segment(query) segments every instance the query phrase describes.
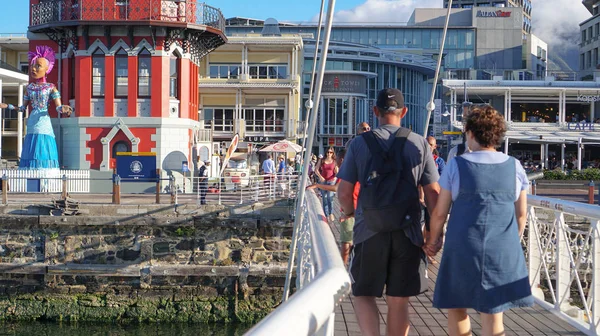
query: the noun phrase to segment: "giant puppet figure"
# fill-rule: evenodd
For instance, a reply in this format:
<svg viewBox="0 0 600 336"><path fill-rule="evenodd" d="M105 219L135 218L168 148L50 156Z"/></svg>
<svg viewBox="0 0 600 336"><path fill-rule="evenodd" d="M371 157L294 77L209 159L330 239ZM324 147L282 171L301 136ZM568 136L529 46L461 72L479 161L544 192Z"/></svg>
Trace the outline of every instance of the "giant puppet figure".
<svg viewBox="0 0 600 336"><path fill-rule="evenodd" d="M34 52L29 52L31 83L27 86L24 98L24 106L18 107L18 111L25 111L30 102L32 109L27 122L27 133L24 141L19 165L19 169L59 169L57 146L48 110L49 100L52 99L55 104L57 112L62 115L70 116L72 109L69 105L62 105L60 93L54 84L46 82L46 76L53 68L55 61L55 54L51 47L45 46L38 46ZM16 109L13 105L0 104L0 108Z"/></svg>

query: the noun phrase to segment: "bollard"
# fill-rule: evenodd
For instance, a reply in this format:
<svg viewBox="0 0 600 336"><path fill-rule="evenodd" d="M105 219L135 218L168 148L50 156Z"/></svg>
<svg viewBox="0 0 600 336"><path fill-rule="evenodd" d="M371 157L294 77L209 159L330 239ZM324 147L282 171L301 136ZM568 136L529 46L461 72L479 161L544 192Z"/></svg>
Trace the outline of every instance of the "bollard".
<svg viewBox="0 0 600 336"><path fill-rule="evenodd" d="M120 191L121 178L120 177L118 174L114 174L113 177L113 204L121 204Z"/></svg>
<svg viewBox="0 0 600 336"><path fill-rule="evenodd" d="M536 185L536 180L532 180L531 190L531 194L534 195L536 195L537 190Z"/></svg>
<svg viewBox="0 0 600 336"><path fill-rule="evenodd" d="M7 201L8 183L8 179L6 175L7 174L3 174L2 179L2 186L2 204L7 205Z"/></svg>
<svg viewBox="0 0 600 336"><path fill-rule="evenodd" d="M588 192L588 204L594 204L594 200L595 186L593 179L591 182L590 180L588 187L589 185Z"/></svg>
<svg viewBox="0 0 600 336"><path fill-rule="evenodd" d="M68 195L67 188L67 177L64 173L61 179L62 179L62 192L61 196L63 200L66 200Z"/></svg>
<svg viewBox="0 0 600 336"><path fill-rule="evenodd" d="M161 169L159 168L160 169L156 169L156 201L155 199L156 204L160 204L160 190L161 192L160 183L160 175Z"/></svg>
<svg viewBox="0 0 600 336"><path fill-rule="evenodd" d="M175 182L175 178L172 174L170 177L169 175L169 181L170 199L170 204L176 204L176 193Z"/></svg>

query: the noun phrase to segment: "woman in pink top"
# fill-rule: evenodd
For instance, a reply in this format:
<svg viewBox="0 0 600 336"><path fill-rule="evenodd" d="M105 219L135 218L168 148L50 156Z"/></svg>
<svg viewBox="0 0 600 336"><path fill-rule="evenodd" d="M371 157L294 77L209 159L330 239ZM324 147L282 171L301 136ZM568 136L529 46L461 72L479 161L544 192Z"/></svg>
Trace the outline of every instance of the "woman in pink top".
<svg viewBox="0 0 600 336"><path fill-rule="evenodd" d="M336 156L333 147L330 147L327 152L326 157L319 161L316 167L315 172L320 182L326 184L333 185L335 184L336 176L339 168L336 162ZM321 190L322 195L323 209L326 216L331 220L333 220L332 207L332 201L334 192L329 191Z"/></svg>

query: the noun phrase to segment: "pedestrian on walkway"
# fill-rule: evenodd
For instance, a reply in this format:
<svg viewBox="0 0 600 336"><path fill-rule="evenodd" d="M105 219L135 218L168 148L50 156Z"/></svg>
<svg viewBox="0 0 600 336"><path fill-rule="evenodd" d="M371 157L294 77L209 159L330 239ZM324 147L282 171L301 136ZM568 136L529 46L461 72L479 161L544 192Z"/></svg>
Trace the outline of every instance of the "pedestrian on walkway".
<svg viewBox="0 0 600 336"><path fill-rule="evenodd" d="M353 231L355 220L354 216L347 216L343 215L339 218L340 230L340 237L341 247L340 252L345 266L348 267L348 263L353 244ZM317 189L333 192L337 192L337 186L341 180L337 179L335 185L316 183L308 187L310 189L319 188ZM356 210L360 188L360 183L357 182L354 187L353 194L354 209ZM338 167L342 165L347 151L343 149L337 153L337 161Z"/></svg>
<svg viewBox="0 0 600 336"><path fill-rule="evenodd" d="M329 147L326 153L326 157L319 161L315 169L315 173L318 179L318 183L324 183L330 185L334 185L338 171L338 167L336 163L336 157L335 152L333 147ZM334 221L333 215L332 200L334 193L330 191L321 190L322 198L323 208L325 215L330 221Z"/></svg>
<svg viewBox="0 0 600 336"><path fill-rule="evenodd" d="M200 204L202 205L206 204L206 196L208 189L208 174L210 163L210 161L202 162L204 161L199 161L200 167L198 170L199 184L200 200Z"/></svg>
<svg viewBox="0 0 600 336"><path fill-rule="evenodd" d="M350 273L353 280L352 292L355 297L354 308L362 334L367 336L380 335L379 312L374 298L382 296L385 286L388 306L387 335L407 335L409 330L409 297L423 293L427 288L425 253L421 250L423 242L418 186L422 184L429 209L434 209L439 191L437 170L426 141L423 137L399 126L407 111L402 93L396 89L383 89L378 95L374 112L379 121L380 127L356 137L349 146L344 162L339 172L338 197L345 216L355 216L354 235L354 247L351 255ZM353 193L357 181L361 186L357 207L354 215Z"/></svg>
<svg viewBox="0 0 600 336"><path fill-rule="evenodd" d="M496 150L506 131L505 119L491 106L474 107L466 119L465 130L467 146L473 151L457 157L449 162L440 180L441 193L431 219L431 238L424 247L428 255L433 256L441 249L443 227L452 204L452 209L445 238L444 249L436 283L433 304L435 308L448 309L448 326L450 335L471 335L471 327L467 309L471 308L481 313L482 335L504 335L503 312L514 307L524 307L533 305L527 268L520 240L526 226L526 193L528 182L526 174L519 161Z"/></svg>

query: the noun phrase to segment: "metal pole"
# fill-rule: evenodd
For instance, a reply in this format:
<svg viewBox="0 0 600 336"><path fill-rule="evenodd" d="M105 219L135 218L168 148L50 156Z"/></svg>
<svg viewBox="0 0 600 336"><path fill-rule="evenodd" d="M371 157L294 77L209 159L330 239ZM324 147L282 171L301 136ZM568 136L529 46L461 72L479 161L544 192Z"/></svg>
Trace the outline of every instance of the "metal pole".
<svg viewBox="0 0 600 336"><path fill-rule="evenodd" d="M433 86L429 103L427 105L427 117L425 121L425 126L423 134L426 138L427 134L432 111L435 109L434 99L436 91L438 79L439 79L439 73L441 66L441 62L443 57L443 53L446 37L451 11L452 4L453 0L449 0L448 7L445 24L444 26L440 50L437 62L436 70L434 78Z"/></svg>
<svg viewBox="0 0 600 336"><path fill-rule="evenodd" d="M303 173L298 190L298 196L296 206L296 213L293 234L290 249L290 254L286 276L282 301L286 301L289 296L290 285L298 237L298 232L302 218L302 205L304 201L305 189L307 184L310 159L312 152L312 145L314 140L317 121L317 114L313 113L310 119L308 137L304 146L305 150L303 165ZM335 0L329 0L327 16L327 23L325 29L325 34L319 67L320 67L316 84L314 109L318 111L321 94L324 75L328 52L329 43L335 4Z"/></svg>
<svg viewBox="0 0 600 336"><path fill-rule="evenodd" d="M307 123L309 121L312 108L312 103L311 98L313 94L314 84L314 77L316 70L318 54L320 40L322 27L322 16L323 16L325 0L321 0L321 6L319 16L319 21L317 33L317 38L315 41L315 50L313 58L313 66L311 74L311 84L309 90L309 99L306 104L306 111L307 109L306 118ZM305 142L306 143L308 131L308 124L305 124L304 129L303 144L306 148Z"/></svg>

